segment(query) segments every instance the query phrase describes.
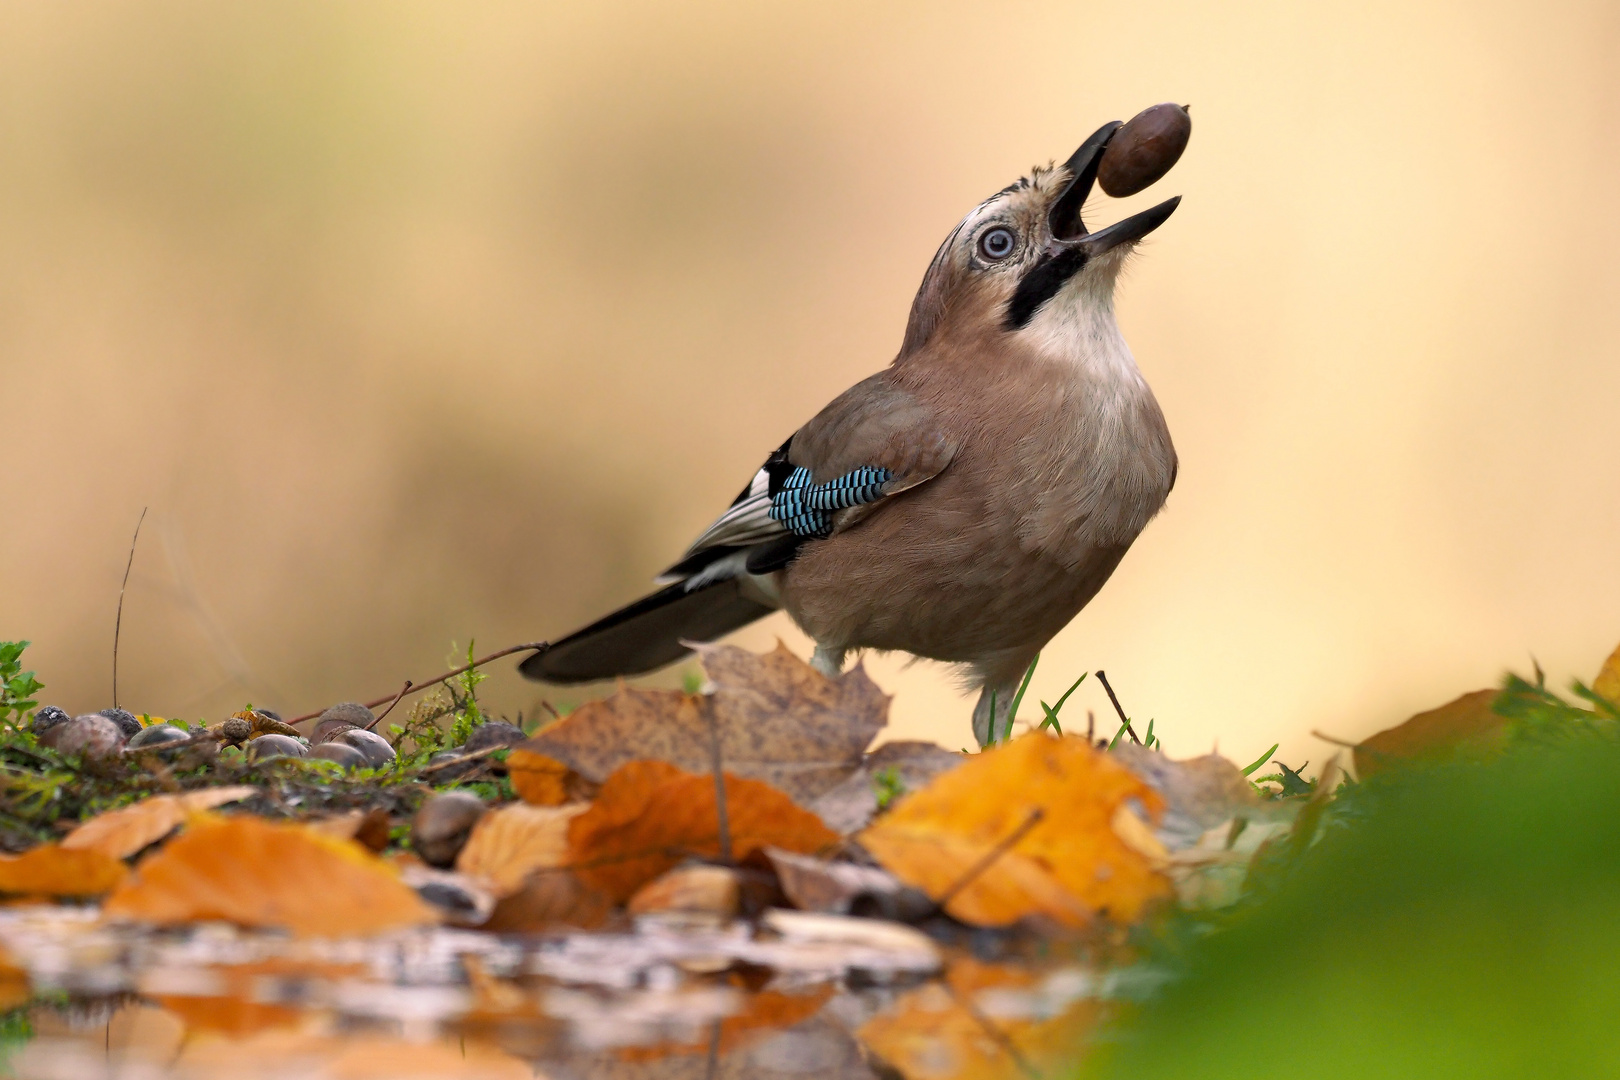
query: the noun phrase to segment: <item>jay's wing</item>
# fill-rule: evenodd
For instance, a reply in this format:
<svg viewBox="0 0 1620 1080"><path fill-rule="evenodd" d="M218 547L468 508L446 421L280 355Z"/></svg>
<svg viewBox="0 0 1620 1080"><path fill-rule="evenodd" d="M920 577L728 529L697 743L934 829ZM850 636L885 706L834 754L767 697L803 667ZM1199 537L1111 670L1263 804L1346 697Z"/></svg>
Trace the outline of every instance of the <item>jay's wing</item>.
<svg viewBox="0 0 1620 1080"><path fill-rule="evenodd" d="M830 536L882 507L886 499L934 477L949 464L956 446L941 433L932 410L898 387L883 373L861 382L836 399L771 455L732 505L660 579L667 586L555 642L519 665L525 676L554 683L578 683L650 671L689 655L688 642L713 640L776 610L774 592L760 576L788 565L802 544Z"/></svg>
<svg viewBox="0 0 1620 1080"><path fill-rule="evenodd" d="M887 371L862 381L834 400L771 455L728 509L695 541L680 561L660 576L661 581L689 580L689 585L739 573L762 574L786 566L803 542L822 539L857 522L885 499L927 481L948 466L956 448L941 432L931 409L891 382Z"/></svg>

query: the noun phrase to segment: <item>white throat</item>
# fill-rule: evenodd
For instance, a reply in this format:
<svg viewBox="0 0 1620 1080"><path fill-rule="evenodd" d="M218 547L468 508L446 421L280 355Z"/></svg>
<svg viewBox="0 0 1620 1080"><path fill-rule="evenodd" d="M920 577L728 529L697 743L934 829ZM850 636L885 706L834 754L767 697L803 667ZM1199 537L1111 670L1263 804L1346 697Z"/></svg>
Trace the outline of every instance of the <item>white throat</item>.
<svg viewBox="0 0 1620 1080"><path fill-rule="evenodd" d="M1126 252L1101 256L1110 264L1089 266L1075 276L1019 331L1041 357L1073 368L1086 379L1123 388L1146 386L1115 319L1113 295L1115 279Z"/></svg>

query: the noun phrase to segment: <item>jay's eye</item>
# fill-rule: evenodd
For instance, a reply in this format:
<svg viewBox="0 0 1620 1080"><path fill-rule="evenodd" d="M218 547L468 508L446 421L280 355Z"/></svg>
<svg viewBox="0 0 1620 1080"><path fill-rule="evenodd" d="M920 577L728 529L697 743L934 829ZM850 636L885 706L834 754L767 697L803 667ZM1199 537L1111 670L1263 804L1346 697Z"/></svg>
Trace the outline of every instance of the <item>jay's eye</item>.
<svg viewBox="0 0 1620 1080"><path fill-rule="evenodd" d="M1000 261L1011 255L1016 246L1016 238L1010 229L1003 227L997 227L988 230L979 238L978 247L980 254L985 258L992 261Z"/></svg>

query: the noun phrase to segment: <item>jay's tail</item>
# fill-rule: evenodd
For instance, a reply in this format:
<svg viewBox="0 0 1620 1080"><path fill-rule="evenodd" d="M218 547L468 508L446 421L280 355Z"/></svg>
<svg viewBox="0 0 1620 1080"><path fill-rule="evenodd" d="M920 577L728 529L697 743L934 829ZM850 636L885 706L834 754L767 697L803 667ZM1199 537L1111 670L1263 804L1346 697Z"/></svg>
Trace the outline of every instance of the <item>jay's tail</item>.
<svg viewBox="0 0 1620 1080"><path fill-rule="evenodd" d="M675 662L692 652L683 642L709 642L777 610L744 594L742 580L727 577L691 589L691 581L679 581L636 601L571 634L522 662L519 668L525 677L554 684L582 683L645 673Z"/></svg>

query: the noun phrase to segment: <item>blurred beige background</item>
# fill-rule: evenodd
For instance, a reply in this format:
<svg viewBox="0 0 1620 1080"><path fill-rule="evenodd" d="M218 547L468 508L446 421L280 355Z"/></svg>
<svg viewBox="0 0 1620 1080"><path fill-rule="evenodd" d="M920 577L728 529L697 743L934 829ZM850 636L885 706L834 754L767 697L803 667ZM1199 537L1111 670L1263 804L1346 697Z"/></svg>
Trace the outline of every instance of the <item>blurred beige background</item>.
<svg viewBox="0 0 1620 1080"><path fill-rule="evenodd" d="M1620 9L1611 3L659 4L11 3L0 12L0 406L3 412L0 638L27 637L49 700L77 710L108 705L112 619L132 526L150 505L124 612L120 699L135 710L213 718L248 701L292 712L379 693L438 669L453 641L481 649L561 633L638 593L731 498L768 451L834 394L892 358L916 283L940 239L969 207L1037 162L1065 156L1100 123L1164 99L1193 103L1196 131L1186 159L1151 193L1092 212L1106 221L1174 192L1186 199L1123 282L1120 320L1169 417L1183 463L1176 493L1101 596L1050 648L1033 689L1050 700L1081 670L1105 667L1133 715L1154 719L1171 752L1254 756L1278 737L1291 764L1327 755L1311 728L1353 738L1539 660L1557 681L1590 676L1620 635ZM968 706L942 669L884 656L870 666L895 700L896 733L966 744ZM541 693L501 661L485 692L496 709L531 712ZM1070 711L1110 713L1092 679ZM775 619L739 637L757 647L788 628Z"/></svg>

